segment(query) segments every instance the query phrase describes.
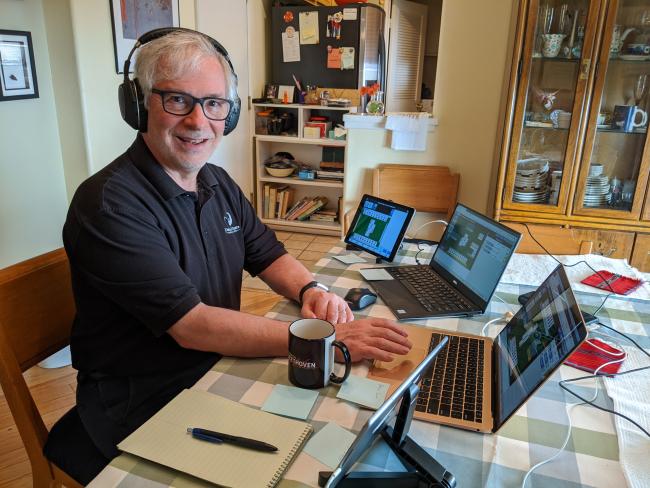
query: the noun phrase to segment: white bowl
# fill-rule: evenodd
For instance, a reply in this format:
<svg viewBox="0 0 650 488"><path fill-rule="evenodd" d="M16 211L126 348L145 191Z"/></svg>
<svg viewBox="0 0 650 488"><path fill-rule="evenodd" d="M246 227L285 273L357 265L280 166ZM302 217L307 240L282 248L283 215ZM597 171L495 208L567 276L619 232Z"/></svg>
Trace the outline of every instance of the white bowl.
<svg viewBox="0 0 650 488"><path fill-rule="evenodd" d="M275 177L287 177L291 175L294 171L295 168L291 167L285 168L277 168L265 166L265 168L268 174Z"/></svg>

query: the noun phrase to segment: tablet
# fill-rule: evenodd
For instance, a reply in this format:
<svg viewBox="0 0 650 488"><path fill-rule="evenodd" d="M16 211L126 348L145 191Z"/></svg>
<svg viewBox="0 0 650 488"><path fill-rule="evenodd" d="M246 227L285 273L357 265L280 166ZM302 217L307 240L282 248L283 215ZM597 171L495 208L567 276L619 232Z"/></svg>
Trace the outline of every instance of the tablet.
<svg viewBox="0 0 650 488"><path fill-rule="evenodd" d="M387 261L393 261L401 242L415 212L413 208L366 194L363 196L344 241Z"/></svg>

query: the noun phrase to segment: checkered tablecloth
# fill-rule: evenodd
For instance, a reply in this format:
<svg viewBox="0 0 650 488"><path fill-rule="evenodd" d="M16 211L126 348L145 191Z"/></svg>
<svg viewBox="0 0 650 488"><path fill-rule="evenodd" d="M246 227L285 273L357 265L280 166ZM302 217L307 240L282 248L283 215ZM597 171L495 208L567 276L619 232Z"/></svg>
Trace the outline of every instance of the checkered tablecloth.
<svg viewBox="0 0 650 488"><path fill-rule="evenodd" d="M566 435L568 404L575 402L557 385L560 380L584 375L580 371L563 365L517 413L494 435L481 434L413 420L409 435L450 471L456 478L460 487L494 486L519 487L525 473L530 467L554 454ZM626 486L619 460L619 450L613 416L589 406L579 406L572 411L573 429L571 439L565 451L553 462L538 469L528 482L527 487ZM276 384L289 385L285 358L248 360L224 358L194 386L259 409ZM97 487L117 486L142 488L172 486L178 487L209 486L207 482L123 453L99 474L90 486ZM644 347L650 348L650 303L611 297L599 315L603 321L630 335ZM336 398L337 388L332 386L321 390L308 419L316 432L332 421L355 433L360 429L370 415L370 411ZM479 334L484 323L518 307L517 296L532 287L501 284L485 315L469 319L445 319L417 321L418 325ZM342 297L351 287L366 286L357 269L376 265L370 258L366 264L345 265L330 256L348 252L336 245L314 268L317 278ZM317 486L318 471L331 469L302 451L280 482L279 487ZM371 471L384 470L400 471L402 466L384 443L380 441L355 469ZM293 303L285 300L277 304L266 316L291 322L299 316L299 308ZM356 316L392 317L391 311L379 301ZM602 297L579 293L578 298L585 311L592 311L601 303ZM414 264L417 248L408 245L395 260L404 264ZM589 380L574 388L588 395L593 394L594 383ZM598 382L600 403L612 408L612 401L606 397L602 383ZM353 366L352 374L367 376L368 363ZM420 261L428 261L431 253L421 252ZM500 327L493 325L487 334L494 336Z"/></svg>

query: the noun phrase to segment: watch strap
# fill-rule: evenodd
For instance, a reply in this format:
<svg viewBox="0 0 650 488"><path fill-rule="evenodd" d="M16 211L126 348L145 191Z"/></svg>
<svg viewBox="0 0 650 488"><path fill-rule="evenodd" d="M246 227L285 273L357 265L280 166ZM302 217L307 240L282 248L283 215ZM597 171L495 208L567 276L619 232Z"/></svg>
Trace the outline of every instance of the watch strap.
<svg viewBox="0 0 650 488"><path fill-rule="evenodd" d="M303 287L302 288L299 293L299 303L302 304L302 301L304 293L308 290L312 288L317 287L322 289L327 292L329 292L329 288L325 285L317 281L312 281L308 283Z"/></svg>

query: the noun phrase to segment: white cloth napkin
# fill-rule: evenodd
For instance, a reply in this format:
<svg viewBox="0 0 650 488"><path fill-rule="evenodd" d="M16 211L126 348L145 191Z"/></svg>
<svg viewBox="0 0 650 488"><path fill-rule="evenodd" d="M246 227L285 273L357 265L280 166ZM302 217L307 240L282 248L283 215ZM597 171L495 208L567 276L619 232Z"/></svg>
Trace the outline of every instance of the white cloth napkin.
<svg viewBox="0 0 650 488"><path fill-rule="evenodd" d="M501 280L502 283L511 283L538 286L545 280L558 263L551 257L547 255L527 254L519 254L515 253L512 257ZM630 277L644 280L640 287L626 296L630 298L650 300L650 286L647 273L641 273L635 268L629 265L625 259L615 259L597 255L591 254L589 255L567 255L555 256L565 264L571 264L584 260L593 268L598 271L605 270ZM574 291L579 291L606 295L610 292L580 283L581 280L593 274L593 271L583 263L572 267L565 268Z"/></svg>
<svg viewBox="0 0 650 488"><path fill-rule="evenodd" d="M392 131L391 148L397 150L408 150L425 151L427 144L428 118L428 114L417 112L415 113L404 113L388 114L386 122L385 128Z"/></svg>
<svg viewBox="0 0 650 488"><path fill-rule="evenodd" d="M604 379L607 393L614 403L614 410L633 419L645 429L650 431L650 382L648 378L650 371L645 371ZM615 421L619 447L619 457L629 488L645 488L650 487L650 471L648 467L648 455L650 451L650 439L635 426L623 418L616 416ZM635 348L624 346L627 356L622 369L624 371L650 365L650 359Z"/></svg>

